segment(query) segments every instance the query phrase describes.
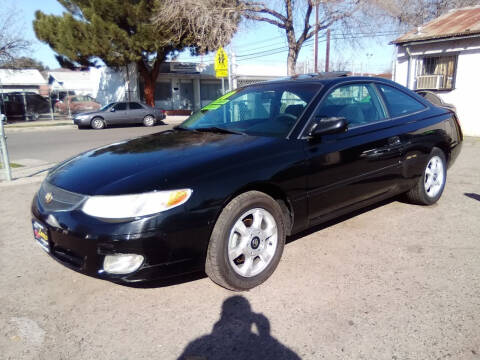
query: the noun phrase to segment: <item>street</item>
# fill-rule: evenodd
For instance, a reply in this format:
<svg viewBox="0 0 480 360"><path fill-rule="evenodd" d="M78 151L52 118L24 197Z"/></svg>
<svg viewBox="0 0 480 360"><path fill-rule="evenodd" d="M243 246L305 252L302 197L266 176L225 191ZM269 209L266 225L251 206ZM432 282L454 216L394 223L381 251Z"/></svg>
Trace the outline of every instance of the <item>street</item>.
<svg viewBox="0 0 480 360"><path fill-rule="evenodd" d="M27 163L34 159L39 163L49 163L58 162L86 150L129 138L171 129L172 125L159 125L151 127L140 126L124 126L99 130L78 130L76 126L47 127L33 130L27 128L13 131L7 130L7 141L10 158L12 162L23 164L24 160L28 159Z"/></svg>
<svg viewBox="0 0 480 360"><path fill-rule="evenodd" d="M29 209L31 200L41 181L39 175L27 183L0 184L0 265L4 275L0 277L0 346L2 359L178 359L187 348L199 355L190 359L210 359L209 354L235 351L235 359L478 359L480 355L480 247L479 240L480 190L479 138L467 138L459 159L449 171L445 192L438 204L428 207L410 205L396 198L322 226L289 240L278 268L266 283L248 292L236 293L223 289L201 275L181 278L171 282L134 287L122 286L81 275L55 262L33 240ZM12 161L33 157L49 162L58 161L80 151L124 138L165 129L161 126L150 129L141 127L96 131L63 130L13 133L8 136ZM55 151L48 151L44 144L50 144Z"/></svg>

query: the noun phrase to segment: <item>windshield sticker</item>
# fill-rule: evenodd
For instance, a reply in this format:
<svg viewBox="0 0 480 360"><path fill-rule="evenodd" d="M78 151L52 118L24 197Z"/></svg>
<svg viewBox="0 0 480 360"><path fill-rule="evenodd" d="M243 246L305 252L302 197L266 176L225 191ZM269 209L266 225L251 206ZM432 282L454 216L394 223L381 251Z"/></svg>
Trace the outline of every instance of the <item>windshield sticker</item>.
<svg viewBox="0 0 480 360"><path fill-rule="evenodd" d="M230 92L215 100L201 109L201 111L204 111L215 110L222 106L230 101L229 98L237 92L238 91L234 90Z"/></svg>

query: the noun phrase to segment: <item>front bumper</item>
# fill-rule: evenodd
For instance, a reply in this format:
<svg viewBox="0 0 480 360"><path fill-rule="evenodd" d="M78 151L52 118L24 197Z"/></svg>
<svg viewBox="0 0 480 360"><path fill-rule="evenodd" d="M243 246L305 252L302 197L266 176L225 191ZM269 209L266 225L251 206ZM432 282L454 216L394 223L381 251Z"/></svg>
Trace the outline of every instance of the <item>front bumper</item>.
<svg viewBox="0 0 480 360"><path fill-rule="evenodd" d="M86 118L78 119L80 118L74 117L73 120L74 124L80 126L86 126L90 125L91 119L90 117Z"/></svg>
<svg viewBox="0 0 480 360"><path fill-rule="evenodd" d="M168 212L126 223L105 223L88 216L77 210L57 212L49 212L42 208L42 204L35 195L32 205L32 218L46 227L48 233L49 255L62 264L78 272L94 277L122 283L140 282L171 277L203 269L209 234L209 226L188 227L189 218L182 206ZM103 262L106 255L119 254L138 254L144 256L145 260L139 269L132 273L119 275L106 273L103 268Z"/></svg>

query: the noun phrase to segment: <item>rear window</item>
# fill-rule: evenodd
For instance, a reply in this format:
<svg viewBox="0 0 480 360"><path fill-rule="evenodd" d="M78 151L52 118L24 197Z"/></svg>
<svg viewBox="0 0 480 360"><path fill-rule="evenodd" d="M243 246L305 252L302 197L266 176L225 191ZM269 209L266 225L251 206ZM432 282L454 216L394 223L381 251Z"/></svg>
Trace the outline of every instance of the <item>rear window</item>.
<svg viewBox="0 0 480 360"><path fill-rule="evenodd" d="M388 110L391 117L396 117L410 114L421 110L425 108L424 105L407 94L390 86L381 84L383 85L378 85L386 104Z"/></svg>
<svg viewBox="0 0 480 360"><path fill-rule="evenodd" d="M143 108L139 103L131 102L129 104L129 108L132 110L143 109Z"/></svg>

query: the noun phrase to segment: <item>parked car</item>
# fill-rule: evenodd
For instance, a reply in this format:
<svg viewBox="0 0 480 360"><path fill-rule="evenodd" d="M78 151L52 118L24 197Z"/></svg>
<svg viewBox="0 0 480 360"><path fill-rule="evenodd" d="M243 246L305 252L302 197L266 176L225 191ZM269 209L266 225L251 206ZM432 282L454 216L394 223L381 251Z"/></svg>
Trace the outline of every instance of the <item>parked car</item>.
<svg viewBox="0 0 480 360"><path fill-rule="evenodd" d="M273 273L281 258L287 236L387 198L404 193L413 204L431 205L438 201L444 189L448 169L461 151L462 137L458 122L450 110L434 106L417 94L389 80L361 77L330 77L325 75L255 84L235 90L214 101L173 129L121 142L89 151L62 163L50 172L35 196L32 203L33 224L36 241L56 260L79 272L111 281L128 283L202 270L216 283L233 290L246 290L261 284Z"/></svg>
<svg viewBox="0 0 480 360"><path fill-rule="evenodd" d="M56 108L55 106L58 102L62 102L65 98L66 96L71 95L75 95L75 91L69 91L57 90L53 90L49 95L52 106L52 110L54 110L55 112ZM68 113L68 108L67 111Z"/></svg>
<svg viewBox="0 0 480 360"><path fill-rule="evenodd" d="M109 125L125 124L138 123L142 123L146 126L152 126L166 118L165 112L161 109L148 106L139 102L116 102L107 105L96 111L77 114L74 118L74 122L79 128L86 127L90 127L94 129L102 129Z"/></svg>
<svg viewBox="0 0 480 360"><path fill-rule="evenodd" d="M415 90L416 93L423 97L434 105L436 106L443 107L447 108L455 112L456 112L456 108L453 104L445 103L441 97L437 94L431 91L425 90Z"/></svg>
<svg viewBox="0 0 480 360"><path fill-rule="evenodd" d="M70 109L70 114L76 114L81 112L90 111L94 111L100 109L101 105L97 102L91 96L85 95L71 95L64 97L64 99L56 102L55 107L56 111L62 114L69 114L69 107Z"/></svg>
<svg viewBox="0 0 480 360"><path fill-rule="evenodd" d="M0 97L1 112L6 115L8 120L13 120L17 119L22 120L37 120L41 114L48 114L50 111L50 102L38 94L33 92L11 92L9 93L4 93L2 97Z"/></svg>

